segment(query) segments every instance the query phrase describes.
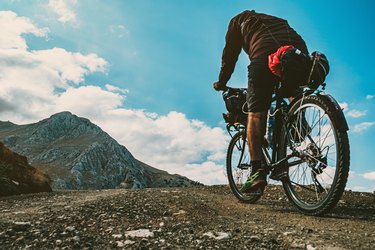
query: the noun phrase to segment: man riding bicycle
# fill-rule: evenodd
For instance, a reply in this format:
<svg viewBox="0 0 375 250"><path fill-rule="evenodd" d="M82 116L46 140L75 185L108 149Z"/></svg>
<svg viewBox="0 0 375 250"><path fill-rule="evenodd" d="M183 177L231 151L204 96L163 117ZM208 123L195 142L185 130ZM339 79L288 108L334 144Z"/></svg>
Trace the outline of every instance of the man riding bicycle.
<svg viewBox="0 0 375 250"><path fill-rule="evenodd" d="M222 56L222 64L219 76L219 80L212 85L216 91L225 90L226 86L233 72L240 53L242 49L248 54L251 62L248 68L248 82L247 101L248 109L247 138L251 159L252 173L243 187L241 192L249 192L259 188L264 188L267 184L266 178L268 173L267 166L263 160L262 145L266 129L266 122L268 109L270 108L273 92L280 79L269 70L268 63L268 56L276 51L282 46L291 45L303 52L309 54L305 43L301 36L292 28L291 28L286 20L273 16L256 12L253 10L242 12L231 19L226 36L226 42ZM283 175L282 171L281 173L273 173L272 179L281 179ZM285 97L293 97L292 93Z"/></svg>

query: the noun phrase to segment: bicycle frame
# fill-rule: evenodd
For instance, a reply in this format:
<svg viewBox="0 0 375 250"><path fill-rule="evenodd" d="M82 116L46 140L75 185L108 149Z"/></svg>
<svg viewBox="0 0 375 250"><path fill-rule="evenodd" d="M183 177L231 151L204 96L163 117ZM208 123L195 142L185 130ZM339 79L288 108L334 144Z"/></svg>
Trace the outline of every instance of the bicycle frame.
<svg viewBox="0 0 375 250"><path fill-rule="evenodd" d="M262 147L263 154L265 158L266 163L270 171L280 166L285 166L284 164L288 162L288 160L299 155L295 150L289 155L281 159L278 154L277 150L279 146L279 140L283 127L289 122L286 117L286 113L293 102L300 99L313 93L313 91L306 91L300 95L295 98L289 106L283 97L279 97L279 93L276 93L274 99L273 97L272 102L276 102L276 105L274 113L269 115L275 116L275 120L272 139L271 143L272 155L269 154L266 142ZM298 165L304 162L301 158L300 160L296 160L287 164L288 168L293 166Z"/></svg>
<svg viewBox="0 0 375 250"><path fill-rule="evenodd" d="M284 126L288 123L287 116L286 112L288 112L289 108L294 102L299 100L314 93L315 92L311 90L303 91L301 94L294 98L292 102L289 105L282 96L281 98L277 90L272 100L272 104L275 101L276 105L274 113L269 115L275 116L275 121L273 130L273 134L270 148L268 144L265 140L262 146L262 151L267 165L269 170L271 171L278 167L285 166L284 164L287 163L288 168L298 165L304 162L302 159L291 161L293 162L288 162L291 158L301 156L298 152L294 151L289 155L280 159L277 150L279 146L279 139ZM245 130L244 136L246 136L246 126L239 123L233 124L227 124L227 130L230 136L233 137L232 133L241 131ZM250 165L241 164L244 153L246 140L244 140L243 145L239 145L239 150L241 150L241 154L238 165L239 168L246 168ZM269 151L271 147L271 155ZM235 131L231 130L233 127Z"/></svg>
<svg viewBox="0 0 375 250"><path fill-rule="evenodd" d="M274 107L267 116L273 120L272 125L272 132L263 138L262 152L268 169L271 173L270 178L281 181L288 198L295 206L305 214L314 215L324 214L336 205L344 191L349 171L349 155L350 151L347 131L348 127L342 110L333 97L320 90L304 88L293 100L284 98L276 92L273 96L272 103ZM231 112L223 115L227 125L227 129L231 137L227 152L226 166L230 188L234 194L241 202L254 203L263 195L263 190L259 189L252 192L246 192L242 190L246 182L254 171L251 164L251 156L247 146L247 113L243 110L243 114L238 114L238 104L235 109L229 110L242 117L230 117ZM233 101L223 95L225 101Z"/></svg>
<svg viewBox="0 0 375 250"><path fill-rule="evenodd" d="M281 110L287 107L288 105L284 99L285 98L277 98L277 94L272 100L272 102L276 102L276 108L274 112L275 118L274 133L272 137L272 155L269 154L268 150L268 146L266 140L262 146L262 150L268 167L271 171L276 167L281 165L286 162L293 157L297 155L295 154L290 155L282 159L278 160L277 150L278 146L278 140L275 138L279 138L282 128L285 124L284 118L285 114L284 115L285 110ZM234 132L245 131L244 135L246 138L246 126L239 123L233 124L227 124L227 129L229 136L233 137L232 133ZM242 152L241 153L237 167L243 169L249 167L249 165L243 166L241 164L245 149L246 140L243 140L243 145L239 145L238 149ZM299 164L303 162L302 160L298 160L288 164L288 167L294 166ZM234 130L233 132L232 127Z"/></svg>
<svg viewBox="0 0 375 250"><path fill-rule="evenodd" d="M264 157L269 169L272 171L276 166L280 165L288 160L293 156L289 157L285 157L285 158L278 161L278 156L277 152L278 144L278 140L275 139L280 137L279 136L281 132L283 124L284 124L283 120L283 116L284 116L282 108L286 107L287 104L283 98L277 98L277 94L273 99L272 103L273 102L276 102L276 105L274 113L269 115L275 116L275 121L273 130L273 134L271 142L271 147L267 146L266 142L262 145L262 149ZM270 147L271 149L271 156L268 151Z"/></svg>

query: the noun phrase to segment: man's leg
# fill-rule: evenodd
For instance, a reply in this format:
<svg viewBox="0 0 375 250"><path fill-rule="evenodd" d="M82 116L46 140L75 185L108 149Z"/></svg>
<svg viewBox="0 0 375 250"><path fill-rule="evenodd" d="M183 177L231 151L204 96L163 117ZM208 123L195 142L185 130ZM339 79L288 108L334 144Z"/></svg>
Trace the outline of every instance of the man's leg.
<svg viewBox="0 0 375 250"><path fill-rule="evenodd" d="M267 184L267 176L268 170L263 160L264 159L262 149L266 127L267 112L271 103L272 95L274 87L277 82L277 79L268 68L268 61L266 57L258 60L253 59L248 68L249 70L249 76L247 100L249 113L248 115L247 134L247 138L251 160L252 172L241 189L242 192L249 192L264 188Z"/></svg>
<svg viewBox="0 0 375 250"><path fill-rule="evenodd" d="M252 169L251 174L248 179L244 185L241 189L242 192L247 192L255 190L259 188L264 188L267 184L266 177L268 172L262 160L263 158L262 147L264 139L266 118L267 116L267 112L249 112L248 116L247 133L247 140L251 159L251 163Z"/></svg>
<svg viewBox="0 0 375 250"><path fill-rule="evenodd" d="M248 144L251 158L252 161L260 161L263 159L262 146L263 144L266 127L266 121L267 113L266 111L264 112L249 112L248 116L247 135Z"/></svg>

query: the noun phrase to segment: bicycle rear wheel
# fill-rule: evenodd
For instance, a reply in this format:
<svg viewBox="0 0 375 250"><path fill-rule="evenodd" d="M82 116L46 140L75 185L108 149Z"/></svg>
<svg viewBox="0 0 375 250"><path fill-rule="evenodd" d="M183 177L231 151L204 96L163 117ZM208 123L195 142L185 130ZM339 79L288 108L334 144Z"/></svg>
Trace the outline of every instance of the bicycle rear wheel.
<svg viewBox="0 0 375 250"><path fill-rule="evenodd" d="M289 119L281 136L281 141L279 155L281 159L293 153L298 155L288 160L288 172L289 180L283 182L283 186L290 201L300 210L305 214L314 215L320 215L328 211L335 206L341 197L344 191L348 176L349 168L349 144L347 131L340 128L334 112L339 112L330 106L327 100L318 96L308 96L299 100L291 107L288 115Z"/></svg>
<svg viewBox="0 0 375 250"><path fill-rule="evenodd" d="M250 156L246 139L246 130L241 131L236 133L231 140L228 147L226 164L227 170L227 175L229 182L230 187L235 196L242 202L249 203L254 203L261 198L264 189L259 189L253 192L249 193L244 193L240 191L241 187L243 186L250 175L252 170L250 164Z"/></svg>

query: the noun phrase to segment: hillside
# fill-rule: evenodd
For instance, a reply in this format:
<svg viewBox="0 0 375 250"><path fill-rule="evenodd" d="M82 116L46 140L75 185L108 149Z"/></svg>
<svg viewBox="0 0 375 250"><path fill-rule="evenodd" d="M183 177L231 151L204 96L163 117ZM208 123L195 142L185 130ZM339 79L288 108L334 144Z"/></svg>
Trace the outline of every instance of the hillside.
<svg viewBox="0 0 375 250"><path fill-rule="evenodd" d="M13 152L0 143L0 196L4 196L25 193L48 192L52 191L49 183L49 179L44 173L29 165L27 161L26 157L17 154Z"/></svg>
<svg viewBox="0 0 375 250"><path fill-rule="evenodd" d="M331 213L321 217L313 217L302 215L288 202L280 186L268 186L264 196L257 204L252 205L239 203L226 185L204 187L174 188L162 189L158 188L135 190L116 189L97 191L59 191L48 194L25 195L0 199L0 245L5 249L56 249L184 249L310 249L374 249L375 243L375 194L351 192L347 191L338 205Z"/></svg>
<svg viewBox="0 0 375 250"><path fill-rule="evenodd" d="M125 188L169 187L197 185L197 183L179 175L171 175L166 172L151 167L135 159L129 151L106 133L101 128L84 118L78 117L68 112L61 112L34 124L18 125L8 122L0 122L0 140L13 151L28 158L31 165L47 173L51 179L53 189L91 189L114 188L120 187Z"/></svg>

